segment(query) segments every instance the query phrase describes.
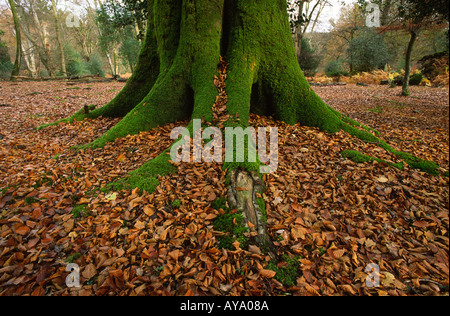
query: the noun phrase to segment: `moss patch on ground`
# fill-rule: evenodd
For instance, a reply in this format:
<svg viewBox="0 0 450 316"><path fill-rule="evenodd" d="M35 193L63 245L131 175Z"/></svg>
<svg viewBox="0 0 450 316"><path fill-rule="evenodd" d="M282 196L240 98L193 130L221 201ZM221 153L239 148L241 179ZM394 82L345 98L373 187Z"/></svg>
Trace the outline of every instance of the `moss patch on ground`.
<svg viewBox="0 0 450 316"><path fill-rule="evenodd" d="M267 213L266 209L265 200L262 198L258 198L257 197L256 202L262 214L262 219L266 224L267 222Z"/></svg>
<svg viewBox="0 0 450 316"><path fill-rule="evenodd" d="M226 202L226 198L222 197L212 203L212 207L217 210L222 210L224 213L216 218L214 221L214 226L215 230L220 231L227 234L222 236L218 236L217 238L219 242L219 248L222 248L230 250L235 250L233 243L238 240L239 246L244 249L248 247L249 242L249 238L244 235L248 232L248 228L244 224L245 220L242 214L237 210L232 210L227 206Z"/></svg>
<svg viewBox="0 0 450 316"><path fill-rule="evenodd" d="M275 279L277 280L286 286L292 286L296 285L296 281L300 274L299 270L300 264L299 259L301 259L300 255L292 258L286 254L282 256L280 261L275 260L271 260L266 268L276 272Z"/></svg>
<svg viewBox="0 0 450 316"><path fill-rule="evenodd" d="M80 204L82 205L78 205L73 208L72 213L73 217L76 219L83 217L86 217L90 215L89 209L87 204Z"/></svg>

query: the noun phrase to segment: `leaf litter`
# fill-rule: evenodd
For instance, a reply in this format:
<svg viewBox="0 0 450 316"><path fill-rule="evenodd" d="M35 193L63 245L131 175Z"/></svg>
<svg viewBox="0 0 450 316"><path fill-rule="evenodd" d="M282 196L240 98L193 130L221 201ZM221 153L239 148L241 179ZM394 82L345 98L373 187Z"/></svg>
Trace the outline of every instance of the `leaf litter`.
<svg viewBox="0 0 450 316"><path fill-rule="evenodd" d="M300 262L292 286L279 281L268 256L255 245L242 250L238 242L233 243L235 250L219 249L217 237L224 233L215 231L213 221L222 211L211 208L214 198L226 196L225 173L220 164L177 164L178 174L159 177L160 184L153 193L133 191L108 192L107 185L154 158L171 144L170 130L186 122L179 122L118 140L102 149L79 151L70 150L72 146L92 141L119 121L105 118L49 127L35 132L34 127L66 117L86 104L104 105L121 89L122 83L79 84L76 90L63 83L3 83L0 98L0 116L0 295L449 295L448 177L435 177L406 167L400 170L378 162L358 164L341 156L342 150L354 150L395 163L398 159L373 144L365 143L342 132L330 135L309 127L289 126L268 117L251 116L251 126L277 126L279 130L279 170L274 174L264 176L267 190L262 196L266 205L268 230L281 258L276 267L282 269L291 259ZM333 107L366 125L376 128L385 140L399 149L436 162L448 171L448 89L412 88L412 98L397 98L398 90L381 87L360 87L349 85L345 87L314 87L318 94ZM68 262L80 265L80 288L68 288L65 283ZM380 286L371 288L366 285L366 267L372 263L379 265Z"/></svg>

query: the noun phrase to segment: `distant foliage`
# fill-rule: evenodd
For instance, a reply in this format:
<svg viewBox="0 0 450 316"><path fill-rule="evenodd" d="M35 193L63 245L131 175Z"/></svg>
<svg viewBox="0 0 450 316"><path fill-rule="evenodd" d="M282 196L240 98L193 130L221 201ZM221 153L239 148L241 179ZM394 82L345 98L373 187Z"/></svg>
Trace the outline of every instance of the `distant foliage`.
<svg viewBox="0 0 450 316"><path fill-rule="evenodd" d="M326 66L325 70L325 74L329 77L339 78L340 77L347 74L347 73L348 72L344 71L342 63L339 61L330 61Z"/></svg>
<svg viewBox="0 0 450 316"><path fill-rule="evenodd" d="M449 65L449 50L435 54L425 56L419 61L421 73L429 79L434 80L437 76L441 75L445 75L448 71Z"/></svg>
<svg viewBox="0 0 450 316"><path fill-rule="evenodd" d="M64 50L66 58L66 68L69 76L96 75L104 77L105 73L103 70L103 63L101 59L98 55L92 55L88 61L84 60L80 53L79 53L69 44L64 47Z"/></svg>
<svg viewBox="0 0 450 316"><path fill-rule="evenodd" d="M3 31L0 30L0 78L9 78L10 75L13 68L7 46L3 41L2 43L1 36L3 35Z"/></svg>
<svg viewBox="0 0 450 316"><path fill-rule="evenodd" d="M139 55L140 49L140 43L136 36L124 36L127 34L133 34L133 29L129 26L124 29L125 32L122 37L123 39L119 51L120 56L124 65L130 67L132 72L137 63Z"/></svg>
<svg viewBox="0 0 450 316"><path fill-rule="evenodd" d="M301 56L299 57L299 61L301 68L306 76L311 77L315 76L317 72L317 68L319 67L321 60L320 56L317 55L315 50L311 47L309 40L303 37L302 41L302 45Z"/></svg>
<svg viewBox="0 0 450 316"><path fill-rule="evenodd" d="M87 74L88 72L85 66L85 62L83 60L82 56L69 44L64 47L64 51L66 59L66 69L69 76L78 76Z"/></svg>
<svg viewBox="0 0 450 316"><path fill-rule="evenodd" d="M419 72L415 72L410 78L409 84L415 86L420 85L420 84L424 78L423 74Z"/></svg>
<svg viewBox="0 0 450 316"><path fill-rule="evenodd" d="M353 70L355 73L362 72L370 72L379 69L384 69L390 58L386 44L382 36L377 34L373 29L367 29L359 34L354 39L350 41L348 50L347 51L347 60L351 61L353 66Z"/></svg>
<svg viewBox="0 0 450 316"><path fill-rule="evenodd" d="M92 55L90 58L90 60L86 62L86 68L89 73L94 75L98 75L102 77L106 77L104 76L106 75L103 69L103 63L101 57L97 55Z"/></svg>

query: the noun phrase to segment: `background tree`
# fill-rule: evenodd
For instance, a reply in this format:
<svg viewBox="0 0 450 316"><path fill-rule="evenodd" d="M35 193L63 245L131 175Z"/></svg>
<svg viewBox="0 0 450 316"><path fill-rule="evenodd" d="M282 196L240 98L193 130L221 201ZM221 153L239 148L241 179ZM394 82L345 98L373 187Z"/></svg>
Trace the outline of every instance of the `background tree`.
<svg viewBox="0 0 450 316"><path fill-rule="evenodd" d="M413 48L419 34L419 32L431 24L441 23L446 19L448 23L449 12L448 14L449 0L400 0L398 8L398 17L400 21L406 28L409 32L411 37L408 46L405 57L405 76L403 82L402 95L406 96L410 96L409 86L411 67L411 57Z"/></svg>
<svg viewBox="0 0 450 316"><path fill-rule="evenodd" d="M351 53L347 54L347 50L351 42L365 27L365 20L360 8L356 3L342 9L340 17L337 21L332 20L331 23L332 27L328 50L329 51L333 52L330 57L331 61L339 60L343 59L347 55L348 55L347 61L349 65L349 69L350 73L353 73L353 57Z"/></svg>
<svg viewBox="0 0 450 316"><path fill-rule="evenodd" d="M364 0L359 0L360 5L365 6L369 3L373 3L381 5L388 5L389 10L387 10L383 25L380 31L385 32L389 30L395 30L402 29L409 33L410 39L405 54L405 73L403 81L402 96L410 96L409 85L412 59L411 58L414 46L421 32L445 21L448 23L448 14L449 0L391 0L393 1L372 0L368 1ZM388 17L391 17L388 23Z"/></svg>
<svg viewBox="0 0 450 316"><path fill-rule="evenodd" d="M35 49L40 62L43 64L49 76L52 77L56 74L56 67L51 47L52 39L51 41L50 25L52 24L53 16L51 9L48 2L43 0L17 0L17 9L20 21L21 30L34 49Z"/></svg>
<svg viewBox="0 0 450 316"><path fill-rule="evenodd" d="M338 60L335 61L331 61L326 65L325 69L325 73L328 77L335 78L337 82L338 81L340 80L340 77L346 74L348 74L348 71L347 73L344 71L342 63Z"/></svg>
<svg viewBox="0 0 450 316"><path fill-rule="evenodd" d="M55 22L55 29L58 46L60 54L60 61L61 67L60 69L61 75L65 76L66 75L66 71L65 58L64 49L61 35L60 24L59 16L55 0L51 0L52 6L52 10Z"/></svg>
<svg viewBox="0 0 450 316"><path fill-rule="evenodd" d="M137 36L134 36L134 29L130 26L126 26L123 30L121 38L122 38L121 44L119 49L119 53L122 59L122 61L125 66L129 66L131 72L133 72L138 60L140 45L140 43ZM129 36L130 33L133 36Z"/></svg>
<svg viewBox="0 0 450 316"><path fill-rule="evenodd" d="M138 40L143 24L141 19L143 14L138 4L131 4L131 2L120 3L116 1L109 0L105 2L97 12L97 21L99 25L100 33L99 39L101 48L108 58L111 68L113 76L118 76L118 57L119 53L131 68L132 72L137 61L138 52L140 44Z"/></svg>
<svg viewBox="0 0 450 316"><path fill-rule="evenodd" d="M98 49L98 39L100 35L100 31L99 26L97 20L97 13L100 8L100 4L96 1L92 4L89 0L85 9L84 14L79 17L79 26L71 29L70 33L74 38L74 46L78 47L78 49L84 60L89 61L91 57Z"/></svg>
<svg viewBox="0 0 450 316"><path fill-rule="evenodd" d="M313 32L322 13L326 6L330 6L332 4L327 0L288 0L288 9L291 27L292 32L294 36L294 42L298 58L300 63L303 46L303 39L307 31Z"/></svg>
<svg viewBox="0 0 450 316"><path fill-rule="evenodd" d="M14 1L15 0L8 0L12 14L14 23L14 26L16 38L16 55L13 69L11 75L11 80L15 82L15 77L18 76L20 71L22 58L22 50L21 52L22 43L19 20L16 9L16 5Z"/></svg>
<svg viewBox="0 0 450 316"><path fill-rule="evenodd" d="M321 60L320 56L316 53L316 50L311 47L310 42L307 38L303 38L302 41L302 47L301 54L299 57L299 63L301 68L306 76L311 77L315 76L317 72L317 68L319 67Z"/></svg>

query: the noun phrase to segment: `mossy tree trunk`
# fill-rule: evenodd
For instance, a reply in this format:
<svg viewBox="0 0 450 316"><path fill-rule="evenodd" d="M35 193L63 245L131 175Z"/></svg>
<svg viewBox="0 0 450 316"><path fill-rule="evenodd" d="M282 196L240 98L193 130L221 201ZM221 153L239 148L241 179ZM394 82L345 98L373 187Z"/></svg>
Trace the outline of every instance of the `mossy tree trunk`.
<svg viewBox="0 0 450 316"><path fill-rule="evenodd" d="M202 119L205 125L214 121L213 109L218 93L214 80L222 55L228 64L226 86L228 119L224 126L248 126L250 112L262 115L270 115L289 124L299 123L329 132L336 132L342 129L362 139L372 142L379 142L380 146L388 150L394 150L369 132L355 128L357 123L343 116L323 102L310 87L299 66L290 31L286 0L149 0L149 10L148 29L136 69L123 90L107 106L91 111L80 111L70 119L94 118L99 116L124 117L119 123L98 139L84 147L98 148L117 138L149 130L157 126L188 118ZM249 163L223 165L232 173L230 193L233 206L241 206L246 219L257 232L259 242L265 244L268 238L263 234L265 226L261 222L262 215L255 199L256 194L264 186L257 182L249 172ZM158 169L169 170L167 151L131 174L130 181L141 183L142 177L155 175ZM245 194L236 189L247 187Z"/></svg>

